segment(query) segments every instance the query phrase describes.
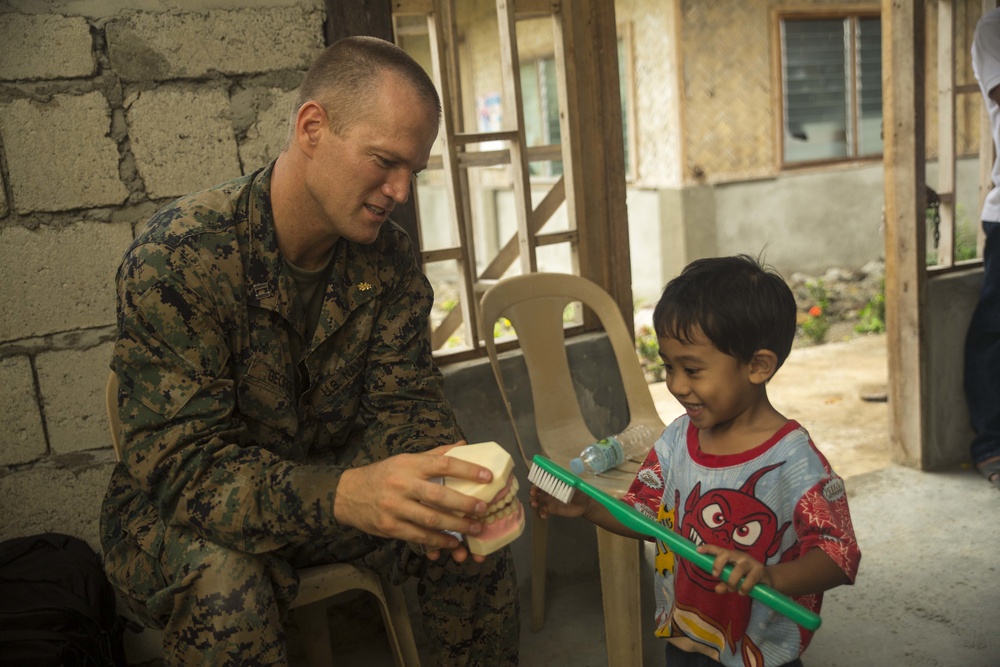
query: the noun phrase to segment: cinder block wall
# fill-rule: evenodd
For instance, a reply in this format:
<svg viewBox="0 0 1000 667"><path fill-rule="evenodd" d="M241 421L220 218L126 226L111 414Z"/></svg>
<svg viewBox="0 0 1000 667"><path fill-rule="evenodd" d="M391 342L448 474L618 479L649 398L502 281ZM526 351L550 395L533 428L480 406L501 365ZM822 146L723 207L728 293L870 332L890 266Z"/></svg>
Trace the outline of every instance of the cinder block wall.
<svg viewBox="0 0 1000 667"><path fill-rule="evenodd" d="M153 12L140 0L78 2L54 0L45 3L2 3L0 12L0 539L50 530L78 535L97 547L99 506L114 459L107 431L103 394L114 337L114 273L122 254L147 216L171 199L252 171L277 155L284 143L295 89L308 65L323 47L323 0L209 0L183 3L184 11Z"/></svg>

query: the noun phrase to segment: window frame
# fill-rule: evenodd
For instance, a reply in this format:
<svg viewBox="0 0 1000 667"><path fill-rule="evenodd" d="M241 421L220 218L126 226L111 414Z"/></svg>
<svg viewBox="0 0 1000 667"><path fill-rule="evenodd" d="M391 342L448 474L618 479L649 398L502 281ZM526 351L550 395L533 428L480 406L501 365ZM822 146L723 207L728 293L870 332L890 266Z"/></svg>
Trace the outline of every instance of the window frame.
<svg viewBox="0 0 1000 667"><path fill-rule="evenodd" d="M871 162L879 162L883 159L884 147L877 153L859 155L859 116L861 100L857 94L858 88L857 40L859 19L882 19L880 5L863 4L855 6L842 6L836 5L814 9L805 7L781 8L773 10L773 40L772 77L774 90L775 146L775 156L776 166L779 171L787 171L832 165ZM847 38L847 63L849 67L849 81L845 103L849 105L847 117L851 139L848 145L850 154L842 157L828 157L790 161L786 159L786 117L785 61L784 56L785 50L783 24L787 20L815 21L833 19L850 21L849 34Z"/></svg>
<svg viewBox="0 0 1000 667"><path fill-rule="evenodd" d="M625 178L627 183L635 183L638 177L637 134L637 122L638 114L636 106L634 41L634 31L632 22L625 22L617 26L617 37L619 72L619 85L624 95L622 102L623 126L623 139L625 154Z"/></svg>

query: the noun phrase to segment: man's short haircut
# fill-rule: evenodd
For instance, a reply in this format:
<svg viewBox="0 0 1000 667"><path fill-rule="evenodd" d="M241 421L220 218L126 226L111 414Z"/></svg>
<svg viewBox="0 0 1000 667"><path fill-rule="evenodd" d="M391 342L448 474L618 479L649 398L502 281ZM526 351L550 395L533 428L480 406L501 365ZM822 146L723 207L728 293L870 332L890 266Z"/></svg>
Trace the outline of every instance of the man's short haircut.
<svg viewBox="0 0 1000 667"><path fill-rule="evenodd" d="M368 36L353 36L339 40L324 50L307 72L301 83L294 114L309 100L317 101L326 109L332 130L339 135L344 133L354 122L368 114L375 97L379 75L384 71L391 71L410 83L421 97L434 109L439 120L441 116L441 105L439 96L433 82L424 69L406 52L391 42Z"/></svg>
<svg viewBox="0 0 1000 667"><path fill-rule="evenodd" d="M699 259L690 263L679 276L669 282L654 310L653 321L657 335L687 342L700 330L719 351L736 358L742 363L749 363L757 350L768 349L777 355L777 369L781 366L791 350L796 330L796 303L790 288L776 271L747 254L727 257Z"/></svg>

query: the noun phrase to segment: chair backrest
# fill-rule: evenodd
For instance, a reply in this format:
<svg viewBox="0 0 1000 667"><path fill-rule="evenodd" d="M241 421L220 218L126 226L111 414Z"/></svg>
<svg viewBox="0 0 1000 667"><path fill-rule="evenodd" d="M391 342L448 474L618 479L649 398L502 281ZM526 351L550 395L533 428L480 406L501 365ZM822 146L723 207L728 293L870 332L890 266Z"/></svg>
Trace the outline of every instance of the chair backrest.
<svg viewBox="0 0 1000 667"><path fill-rule="evenodd" d="M634 342L616 303L607 292L591 281L575 275L551 273L533 273L501 280L484 294L481 305L481 320L488 331L500 317L506 317L516 331L529 377L538 439L543 454L563 467L588 444L609 434L594 434L586 424L576 395L565 347L563 313L567 304L578 301L593 311L605 329L617 363L629 411L629 425L643 424L658 436L665 426L657 411L635 351ZM499 365L495 343L490 335L484 342L523 457L530 465L530 459L518 434L511 404ZM637 466L633 465L603 475L606 490L620 494L626 489Z"/></svg>
<svg viewBox="0 0 1000 667"><path fill-rule="evenodd" d="M118 403L117 399L118 389L118 381L115 372L110 371L106 386L105 397L107 417L113 445L117 461L121 461L122 457L121 448L121 424L118 409Z"/></svg>

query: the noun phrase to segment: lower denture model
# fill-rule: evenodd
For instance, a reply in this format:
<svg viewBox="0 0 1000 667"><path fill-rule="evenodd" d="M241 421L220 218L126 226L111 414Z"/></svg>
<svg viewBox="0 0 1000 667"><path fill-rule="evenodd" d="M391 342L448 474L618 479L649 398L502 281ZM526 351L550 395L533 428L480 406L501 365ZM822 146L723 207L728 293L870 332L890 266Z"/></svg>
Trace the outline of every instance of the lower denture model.
<svg viewBox="0 0 1000 667"><path fill-rule="evenodd" d="M517 480L513 474L514 462L510 454L494 441L456 447L448 451L446 455L479 464L489 469L493 475L493 480L486 484L450 477L444 479L445 485L461 493L474 497L487 503L487 515L482 518L483 528L481 534L474 536L470 535L464 536L470 552L477 555L487 555L510 543L522 534L525 522L523 508L517 497L519 486Z"/></svg>

